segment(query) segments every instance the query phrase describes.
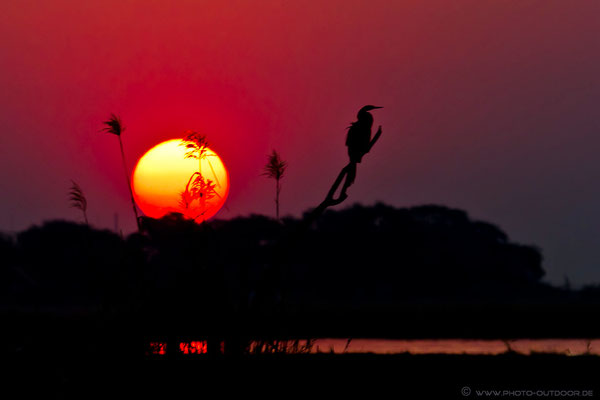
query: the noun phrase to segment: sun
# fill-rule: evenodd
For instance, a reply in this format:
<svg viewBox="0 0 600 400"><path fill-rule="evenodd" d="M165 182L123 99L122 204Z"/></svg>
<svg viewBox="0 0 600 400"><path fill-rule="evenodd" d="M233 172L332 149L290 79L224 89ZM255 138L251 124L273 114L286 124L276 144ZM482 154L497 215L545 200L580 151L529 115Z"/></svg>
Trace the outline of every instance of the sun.
<svg viewBox="0 0 600 400"><path fill-rule="evenodd" d="M181 213L187 218L201 222L214 216L223 207L229 191L229 179L227 170L222 160L214 151L207 147L200 147L201 152L194 152L185 146L191 143L182 139L173 139L161 143L148 150L138 161L133 174L133 190L136 203L146 216L159 218L171 212ZM191 152L193 157L185 157Z"/></svg>

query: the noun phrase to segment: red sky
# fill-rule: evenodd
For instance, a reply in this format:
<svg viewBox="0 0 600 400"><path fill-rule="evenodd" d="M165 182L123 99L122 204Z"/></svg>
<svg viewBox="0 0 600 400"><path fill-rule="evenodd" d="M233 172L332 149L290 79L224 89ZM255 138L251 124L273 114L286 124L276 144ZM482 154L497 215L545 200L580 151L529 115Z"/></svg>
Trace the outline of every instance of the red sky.
<svg viewBox="0 0 600 400"><path fill-rule="evenodd" d="M68 207L67 194L71 178L78 182L88 197L90 222L97 227L113 227L115 212L125 232L134 229L116 138L98 132L111 112L119 113L126 127L123 139L130 167L149 148L188 129L203 131L228 166L232 184L224 218L253 213L273 214L273 184L260 175L267 154L275 147L290 164L281 196L282 214L297 215L319 202L347 158L344 142L345 129L363 104L374 104L386 107L374 112L375 124L384 125L383 137L361 165L347 204L382 201L399 207L433 203L466 209L472 217L496 223L517 241L542 247L549 281L561 282L566 274L573 283L600 282L600 262L596 251L600 233L600 167L596 155L600 149L600 1L390 1L101 1L3 2L0 6L0 119L3 132L0 153L2 191L0 229L15 231L52 218L78 219L78 212Z"/></svg>

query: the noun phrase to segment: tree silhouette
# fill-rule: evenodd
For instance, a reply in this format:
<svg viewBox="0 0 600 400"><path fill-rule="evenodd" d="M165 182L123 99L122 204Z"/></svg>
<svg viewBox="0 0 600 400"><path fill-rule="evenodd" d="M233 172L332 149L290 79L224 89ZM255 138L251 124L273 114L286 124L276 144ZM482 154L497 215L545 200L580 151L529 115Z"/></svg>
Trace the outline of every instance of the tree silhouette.
<svg viewBox="0 0 600 400"><path fill-rule="evenodd" d="M275 197L276 211L276 216L277 220L280 220L279 211L279 198L281 190L281 180L284 175L285 171L287 167L287 162L281 159L280 155L274 150L273 150L272 154L268 156L268 161L264 168L263 176L266 176L275 180L276 184L276 193Z"/></svg>
<svg viewBox="0 0 600 400"><path fill-rule="evenodd" d="M86 225L89 225L87 215L86 213L87 209L87 201L85 195L80 187L75 181L71 181L72 185L69 194L69 199L71 202L70 207L78 209L82 211Z"/></svg>
<svg viewBox="0 0 600 400"><path fill-rule="evenodd" d="M122 161L126 178L130 195L132 206L134 213L138 230L140 230L140 225L138 213L136 205L134 198L130 180L129 173L125 159L125 157L121 135L124 130L120 118L114 114L111 114L111 117L107 120L102 123L107 126L104 129L105 132L116 135L118 137Z"/></svg>

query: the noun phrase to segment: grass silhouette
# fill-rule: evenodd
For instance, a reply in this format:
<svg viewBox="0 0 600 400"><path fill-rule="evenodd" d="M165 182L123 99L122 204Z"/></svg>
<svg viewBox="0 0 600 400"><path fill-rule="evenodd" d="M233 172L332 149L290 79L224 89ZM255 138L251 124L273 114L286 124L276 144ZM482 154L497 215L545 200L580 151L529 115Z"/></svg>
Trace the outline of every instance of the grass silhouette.
<svg viewBox="0 0 600 400"><path fill-rule="evenodd" d="M276 193L275 197L276 211L276 219L280 221L279 203L279 199L281 190L281 179L283 178L285 171L287 167L287 162L283 160L277 152L274 149L271 154L268 158L267 164L265 165L263 175L275 180L276 184Z"/></svg>
<svg viewBox="0 0 600 400"><path fill-rule="evenodd" d="M119 141L121 157L129 192L133 210L136 221L137 226L139 232L140 228L140 223L137 208L133 194L132 188L130 180L130 175L127 167L121 135L124 130L122 123L119 117L114 114L111 114L110 118L102 123L107 126L103 130L103 131L117 136Z"/></svg>
<svg viewBox="0 0 600 400"><path fill-rule="evenodd" d="M189 210L193 201L197 200L199 210L198 214L192 217L194 220L205 215L205 213L211 208L207 206L206 201L216 196L221 197L217 192L216 188L221 186L210 159L215 154L208 154L209 144L206 136L194 131L188 130L181 145L187 149L184 158L198 159L198 171L193 173L190 177L185 188L180 194L180 199L179 204L184 210ZM213 180L202 174L202 160L206 161L211 171Z"/></svg>
<svg viewBox="0 0 600 400"><path fill-rule="evenodd" d="M75 181L71 181L72 185L69 192L69 199L71 202L70 207L78 209L82 211L86 225L90 225L89 224L86 211L87 211L87 200L81 188Z"/></svg>

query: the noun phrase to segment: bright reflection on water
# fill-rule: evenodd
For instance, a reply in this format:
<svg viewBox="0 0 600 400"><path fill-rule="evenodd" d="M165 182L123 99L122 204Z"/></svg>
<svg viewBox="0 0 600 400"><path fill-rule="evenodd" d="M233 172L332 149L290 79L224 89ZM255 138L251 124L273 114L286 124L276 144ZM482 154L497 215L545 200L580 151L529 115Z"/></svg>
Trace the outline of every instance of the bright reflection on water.
<svg viewBox="0 0 600 400"><path fill-rule="evenodd" d="M483 354L492 355L504 353L510 350L522 354L528 354L537 352L573 355L582 355L587 354L600 355L600 339L530 339L492 340L457 339L426 339L404 340L372 339L330 339L324 338L314 340L311 352L358 353L397 354L401 353L422 354Z"/></svg>

